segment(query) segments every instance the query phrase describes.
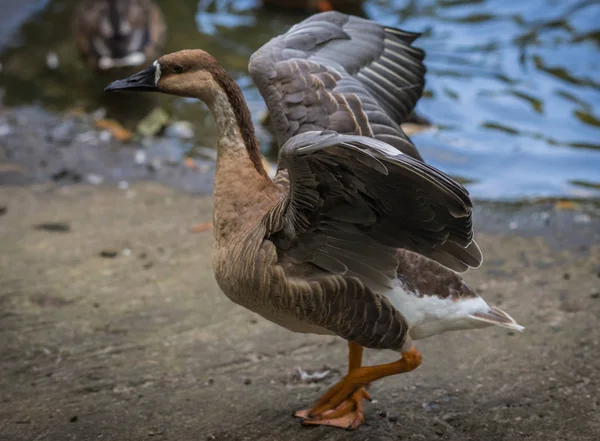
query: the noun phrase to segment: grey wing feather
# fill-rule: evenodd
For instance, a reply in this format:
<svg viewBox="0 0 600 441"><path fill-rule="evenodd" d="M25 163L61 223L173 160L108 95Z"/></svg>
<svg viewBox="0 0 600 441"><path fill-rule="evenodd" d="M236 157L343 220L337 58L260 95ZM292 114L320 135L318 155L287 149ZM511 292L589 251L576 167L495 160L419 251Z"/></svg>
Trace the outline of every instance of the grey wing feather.
<svg viewBox="0 0 600 441"><path fill-rule="evenodd" d="M472 205L468 192L464 187L440 171L374 138L326 132L306 132L291 138L283 146L280 153L280 168L286 170L289 176L289 194L278 226L269 232L269 238L292 260L298 262L310 262L329 272L357 276L370 287L391 287L396 274L398 248L416 252L456 271L479 266L483 257L473 238L471 211Z"/></svg>
<svg viewBox="0 0 600 441"><path fill-rule="evenodd" d="M416 158L422 158L399 126L411 112L423 92L425 69L423 64L424 52L410 45L419 35L382 26L376 22L336 12L327 12L315 15L291 28L287 33L273 39L254 53L250 60L249 71L266 102L279 143L283 143L293 136L308 131L331 130L339 133L368 136L381 140Z"/></svg>

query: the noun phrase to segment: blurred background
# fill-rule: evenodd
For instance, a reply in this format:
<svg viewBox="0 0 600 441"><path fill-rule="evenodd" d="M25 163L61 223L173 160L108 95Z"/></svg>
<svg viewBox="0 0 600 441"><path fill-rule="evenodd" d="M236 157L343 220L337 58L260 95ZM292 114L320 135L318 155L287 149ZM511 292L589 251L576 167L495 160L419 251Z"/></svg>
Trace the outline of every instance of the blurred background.
<svg viewBox="0 0 600 441"><path fill-rule="evenodd" d="M432 125L412 138L426 160L467 184L469 191L479 200L516 202L536 198L590 199L600 197L600 3L587 0L367 0L352 11L385 24L424 33L416 44L426 50L427 82L425 94L417 107L417 113ZM0 124L0 146L21 145L28 141L12 138L20 134L11 121L30 121L29 125L44 126L49 115L35 113L49 111L57 118L47 123L53 131L66 118L91 118L96 122L93 133L79 137L80 144L98 135L101 143L115 138L124 142L123 149L137 147L137 164L146 159L147 149L162 158L167 157L173 162L208 159L216 138L207 109L198 101L168 97L106 96L102 88L114 77L90 68L81 58L74 40L72 22L79 0L3 0L0 18L0 93L3 115ZM261 45L307 16L309 12L264 7L259 0L154 0L166 22L166 42L159 54L186 48L202 48L213 54L241 85L253 113L265 155L276 158L271 136L260 122L265 115L265 105L247 73L248 58ZM101 180L112 172L87 165L85 158L77 158L84 179L93 171L90 183ZM55 137L75 139L82 129L72 120ZM33 163L49 149L33 147L35 151L21 161ZM128 170L122 161L121 176L140 175ZM64 170L55 164L46 174L54 175ZM38 170L34 174L42 180L45 172ZM52 143L52 135L44 141Z"/></svg>

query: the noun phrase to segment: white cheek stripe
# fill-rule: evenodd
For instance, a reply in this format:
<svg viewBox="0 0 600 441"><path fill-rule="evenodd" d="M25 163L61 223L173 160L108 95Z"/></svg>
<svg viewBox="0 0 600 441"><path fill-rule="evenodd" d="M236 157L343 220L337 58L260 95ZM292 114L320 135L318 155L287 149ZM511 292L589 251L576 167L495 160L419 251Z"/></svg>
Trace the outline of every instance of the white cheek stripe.
<svg viewBox="0 0 600 441"><path fill-rule="evenodd" d="M158 60L155 60L153 64L155 67L155 79L154 77L155 86L157 86L161 76L161 68L159 62L158 64Z"/></svg>

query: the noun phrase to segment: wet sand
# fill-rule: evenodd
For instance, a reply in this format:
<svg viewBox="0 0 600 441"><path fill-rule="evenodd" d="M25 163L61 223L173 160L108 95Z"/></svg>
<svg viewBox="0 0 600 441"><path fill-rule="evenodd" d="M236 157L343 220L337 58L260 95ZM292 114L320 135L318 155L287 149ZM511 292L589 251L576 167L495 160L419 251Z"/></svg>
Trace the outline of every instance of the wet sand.
<svg viewBox="0 0 600 441"><path fill-rule="evenodd" d="M211 232L191 233L190 226L211 221L211 197L187 194L150 182L137 182L122 190L113 185L58 185L52 183L0 188L0 363L0 440L343 440L596 440L599 434L600 366L600 232L598 220L576 210L548 211L541 218L539 206L506 212L492 207L477 211L478 238L486 258L483 267L465 276L491 302L509 311L527 329L523 335L496 329L450 333L419 342L425 361L417 371L377 382L370 389L376 402L366 405L367 424L354 433L326 428L306 428L290 415L297 409L309 407L345 369L346 345L341 339L290 333L231 303L218 289L211 271ZM324 380L310 384L298 378L297 369L331 371ZM392 360L392 354L368 350L365 361L370 364Z"/></svg>

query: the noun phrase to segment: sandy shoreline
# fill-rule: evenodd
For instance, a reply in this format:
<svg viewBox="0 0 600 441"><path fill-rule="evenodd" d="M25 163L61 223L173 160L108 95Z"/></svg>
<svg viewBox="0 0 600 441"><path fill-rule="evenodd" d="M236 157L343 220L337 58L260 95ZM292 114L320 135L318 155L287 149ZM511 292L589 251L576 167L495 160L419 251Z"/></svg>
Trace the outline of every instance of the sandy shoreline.
<svg viewBox="0 0 600 441"><path fill-rule="evenodd" d="M596 219L583 219L577 210L550 212L549 219L523 209L507 214L491 208L478 211L479 241L487 259L483 267L465 276L491 302L501 305L528 329L518 336L499 329L445 334L419 343L425 363L416 372L376 383L371 389L377 402L367 406L368 424L354 434L323 428L306 429L290 416L294 410L309 406L327 386L334 382L345 365L346 345L337 338L292 334L231 303L217 288L210 269L211 233L190 233L190 226L211 220L211 197L182 193L155 183L139 182L124 190L110 185L39 185L1 188L0 205L6 208L0 219L0 391L0 439L15 440L282 440L397 439L500 440L592 440L600 433L599 402L600 343L597 328L600 305L600 230ZM323 382L308 384L297 379L297 368L309 370L324 368L333 371ZM390 360L389 354L368 352L368 363Z"/></svg>

